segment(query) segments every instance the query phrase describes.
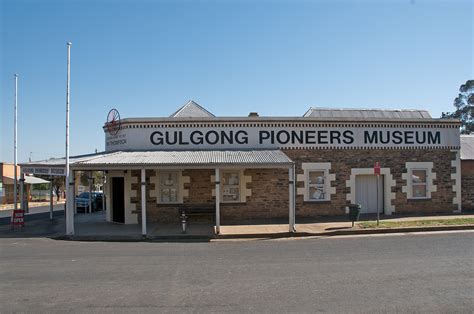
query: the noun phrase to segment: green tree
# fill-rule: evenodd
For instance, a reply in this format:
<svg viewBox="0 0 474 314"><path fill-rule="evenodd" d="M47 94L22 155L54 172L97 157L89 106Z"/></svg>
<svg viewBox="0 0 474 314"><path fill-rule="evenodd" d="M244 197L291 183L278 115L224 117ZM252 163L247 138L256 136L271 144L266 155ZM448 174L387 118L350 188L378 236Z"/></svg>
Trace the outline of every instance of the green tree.
<svg viewBox="0 0 474 314"><path fill-rule="evenodd" d="M65 190L65 177L61 176L51 176L53 177L48 176L36 175L36 176L52 182L53 188L54 191L56 195L57 201L59 201L60 197L60 193Z"/></svg>
<svg viewBox="0 0 474 314"><path fill-rule="evenodd" d="M461 120L461 134L469 134L474 133L474 123L473 119L474 113L474 80L467 80L466 83L460 86L459 92L458 96L454 100L454 107L457 109L453 112L442 113L442 118L453 118Z"/></svg>
<svg viewBox="0 0 474 314"><path fill-rule="evenodd" d="M93 190L97 190L98 186L102 186L103 184L104 179L102 171L92 171L92 177L93 181L92 182L93 186ZM80 171L80 184L86 187L90 186L89 185L89 171Z"/></svg>

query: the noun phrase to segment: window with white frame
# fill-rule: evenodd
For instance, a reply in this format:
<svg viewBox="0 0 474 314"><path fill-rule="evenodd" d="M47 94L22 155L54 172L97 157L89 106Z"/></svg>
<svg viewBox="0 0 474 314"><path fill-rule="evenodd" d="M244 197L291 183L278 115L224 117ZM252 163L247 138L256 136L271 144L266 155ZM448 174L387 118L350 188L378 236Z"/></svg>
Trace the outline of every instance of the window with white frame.
<svg viewBox="0 0 474 314"><path fill-rule="evenodd" d="M427 169L412 169L411 172L411 186L412 198L427 198L428 196L428 192Z"/></svg>
<svg viewBox="0 0 474 314"><path fill-rule="evenodd" d="M221 177L221 194L222 202L240 202L241 196L240 181L240 171L236 170L237 171L223 171Z"/></svg>
<svg viewBox="0 0 474 314"><path fill-rule="evenodd" d="M408 199L430 199L432 193L437 191L437 187L434 180L436 180L436 174L433 170L433 162L406 162L405 164L407 172L402 173L402 179L406 181L406 185L402 187L402 192L406 193Z"/></svg>
<svg viewBox="0 0 474 314"><path fill-rule="evenodd" d="M307 180L308 198L309 201L321 201L328 200L327 187L326 188L327 178L327 170L308 170L307 174L308 174Z"/></svg>
<svg viewBox="0 0 474 314"><path fill-rule="evenodd" d="M178 177L178 172L159 172L159 188L160 196L159 194L160 203L177 203L178 201L179 186Z"/></svg>

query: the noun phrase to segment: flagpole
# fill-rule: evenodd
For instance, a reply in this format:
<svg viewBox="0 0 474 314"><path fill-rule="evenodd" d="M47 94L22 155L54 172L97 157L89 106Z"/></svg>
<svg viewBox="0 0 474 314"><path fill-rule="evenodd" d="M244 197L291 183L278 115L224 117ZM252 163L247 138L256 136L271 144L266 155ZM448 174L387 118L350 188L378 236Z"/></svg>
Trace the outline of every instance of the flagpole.
<svg viewBox="0 0 474 314"><path fill-rule="evenodd" d="M18 191L17 184L17 132L17 108L18 96L17 98L18 90L18 74L14 74L15 87L14 100L14 210L18 210L17 197L17 189Z"/></svg>
<svg viewBox="0 0 474 314"><path fill-rule="evenodd" d="M66 189L67 204L66 207L66 233L69 235L73 235L74 233L73 206L74 202L71 189L71 180L69 170L69 119L70 97L70 48L72 44L71 42L67 42L67 79L66 102L66 153L65 159Z"/></svg>

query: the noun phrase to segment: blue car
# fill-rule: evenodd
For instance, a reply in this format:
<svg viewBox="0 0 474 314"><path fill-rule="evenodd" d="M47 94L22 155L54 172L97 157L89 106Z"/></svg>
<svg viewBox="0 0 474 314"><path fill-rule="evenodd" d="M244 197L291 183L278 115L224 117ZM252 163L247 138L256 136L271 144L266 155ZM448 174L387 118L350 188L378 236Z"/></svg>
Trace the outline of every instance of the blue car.
<svg viewBox="0 0 474 314"><path fill-rule="evenodd" d="M89 210L89 192L83 192L77 196L76 197L76 206L77 212L88 212ZM95 211L102 210L103 194L100 192L92 192L92 198L91 202L92 206L92 211Z"/></svg>

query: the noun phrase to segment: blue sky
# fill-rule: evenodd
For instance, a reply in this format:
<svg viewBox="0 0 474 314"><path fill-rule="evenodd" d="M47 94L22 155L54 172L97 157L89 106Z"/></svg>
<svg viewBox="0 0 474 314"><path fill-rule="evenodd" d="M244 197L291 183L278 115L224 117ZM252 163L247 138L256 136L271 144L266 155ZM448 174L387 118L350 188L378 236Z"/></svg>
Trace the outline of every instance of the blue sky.
<svg viewBox="0 0 474 314"><path fill-rule="evenodd" d="M123 117L151 117L168 116L190 98L218 116L245 116L252 110L268 116L300 116L311 106L343 108L391 108L428 109L434 117L453 109L452 104L460 85L473 77L473 2L468 0L436 1L407 0L379 1L125 1L101 0L66 1L0 0L0 51L1 161L13 162L13 73L19 73L18 161L36 160L65 155L65 125L66 41L72 41L71 62L71 155L104 150L103 124L110 108L116 107Z"/></svg>

